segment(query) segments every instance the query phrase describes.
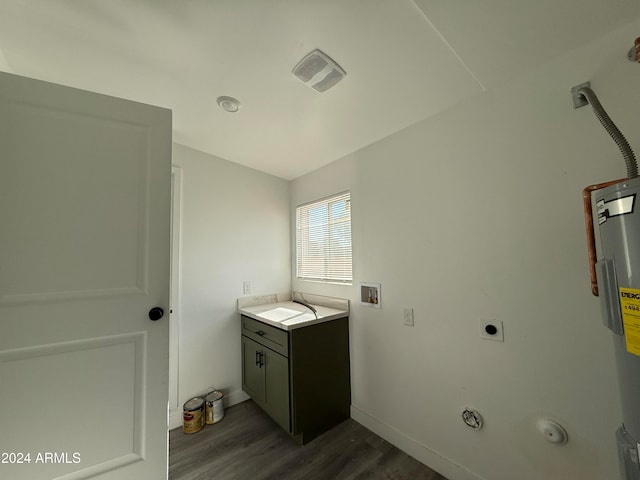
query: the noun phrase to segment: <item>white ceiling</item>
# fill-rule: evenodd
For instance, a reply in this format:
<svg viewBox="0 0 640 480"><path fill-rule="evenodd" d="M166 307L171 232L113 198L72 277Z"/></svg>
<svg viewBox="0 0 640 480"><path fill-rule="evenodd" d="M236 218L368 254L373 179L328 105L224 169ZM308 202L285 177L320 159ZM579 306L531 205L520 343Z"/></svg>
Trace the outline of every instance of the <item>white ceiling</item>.
<svg viewBox="0 0 640 480"><path fill-rule="evenodd" d="M171 108L174 122L174 141L286 179L298 177L552 59L639 17L639 0L173 0L0 0L0 70ZM317 93L290 74L297 61L316 47L324 51L344 68L348 76L326 93ZM220 110L215 99L223 95L236 97L241 103L241 111L231 114Z"/></svg>

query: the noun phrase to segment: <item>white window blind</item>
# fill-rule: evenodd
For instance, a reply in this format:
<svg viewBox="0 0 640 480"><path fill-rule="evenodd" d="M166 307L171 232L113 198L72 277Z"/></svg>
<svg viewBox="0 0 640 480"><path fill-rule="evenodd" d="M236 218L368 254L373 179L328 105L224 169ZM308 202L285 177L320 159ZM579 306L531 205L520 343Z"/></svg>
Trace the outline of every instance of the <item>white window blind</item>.
<svg viewBox="0 0 640 480"><path fill-rule="evenodd" d="M308 204L297 207L296 212L296 237L297 277L304 279L329 282L352 283L351 207L350 202L350 192L345 192L340 194Z"/></svg>

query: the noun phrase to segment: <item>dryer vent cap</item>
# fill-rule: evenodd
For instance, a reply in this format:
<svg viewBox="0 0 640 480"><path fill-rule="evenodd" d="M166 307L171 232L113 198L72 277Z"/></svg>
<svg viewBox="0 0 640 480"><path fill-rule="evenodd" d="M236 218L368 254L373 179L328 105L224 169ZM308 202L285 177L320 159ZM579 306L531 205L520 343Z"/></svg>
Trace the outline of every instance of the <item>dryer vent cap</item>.
<svg viewBox="0 0 640 480"><path fill-rule="evenodd" d="M327 55L319 49L315 49L304 57L293 69L292 73L304 83L319 92L324 92L338 83L347 73L334 61Z"/></svg>

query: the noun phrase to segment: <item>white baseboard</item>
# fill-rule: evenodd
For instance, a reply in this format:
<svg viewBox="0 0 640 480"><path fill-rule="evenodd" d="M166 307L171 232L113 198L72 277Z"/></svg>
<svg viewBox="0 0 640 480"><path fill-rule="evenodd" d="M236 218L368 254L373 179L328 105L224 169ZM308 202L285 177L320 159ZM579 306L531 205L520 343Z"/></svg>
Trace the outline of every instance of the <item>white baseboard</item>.
<svg viewBox="0 0 640 480"><path fill-rule="evenodd" d="M485 480L485 479L464 467L455 463L450 459L424 445L396 429L382 422L370 414L360 409L357 406L351 405L351 417L356 421L408 454L450 480Z"/></svg>
<svg viewBox="0 0 640 480"><path fill-rule="evenodd" d="M242 402L250 398L243 390L237 390L239 391L232 392L227 395L223 396L223 406L226 408L231 406ZM182 408L178 408L169 412L169 430L176 429L174 428L182 427L183 423L183 412Z"/></svg>

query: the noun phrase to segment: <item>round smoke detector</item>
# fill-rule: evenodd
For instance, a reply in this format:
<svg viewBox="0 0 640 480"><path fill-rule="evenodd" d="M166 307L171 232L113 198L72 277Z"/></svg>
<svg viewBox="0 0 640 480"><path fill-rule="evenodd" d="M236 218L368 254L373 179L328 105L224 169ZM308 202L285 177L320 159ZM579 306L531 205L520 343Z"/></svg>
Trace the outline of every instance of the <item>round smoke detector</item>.
<svg viewBox="0 0 640 480"><path fill-rule="evenodd" d="M465 409L462 413L462 418L465 424L469 427L473 429L477 430L481 429L483 425L483 421L482 417L478 411L471 409Z"/></svg>

